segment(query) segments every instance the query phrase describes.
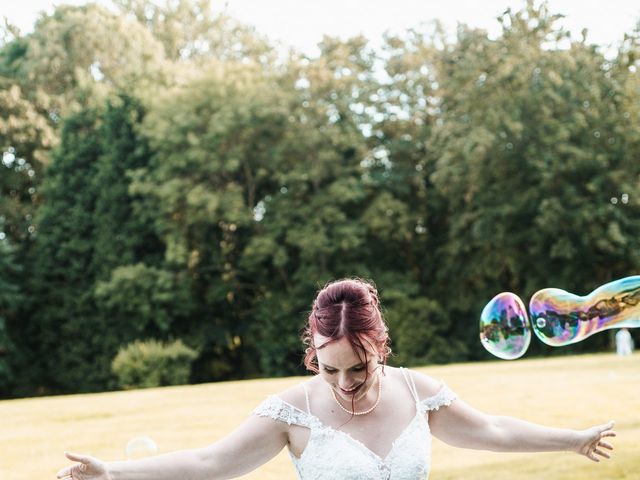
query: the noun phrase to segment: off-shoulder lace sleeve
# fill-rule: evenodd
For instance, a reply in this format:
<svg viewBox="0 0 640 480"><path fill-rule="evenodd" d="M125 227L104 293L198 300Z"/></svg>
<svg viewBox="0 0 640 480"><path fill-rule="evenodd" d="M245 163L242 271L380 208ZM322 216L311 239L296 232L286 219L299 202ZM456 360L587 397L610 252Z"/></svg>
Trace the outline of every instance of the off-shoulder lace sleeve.
<svg viewBox="0 0 640 480"><path fill-rule="evenodd" d="M267 417L287 423L288 425L295 424L310 428L314 425L317 419L313 416L285 402L277 396L271 395L253 410L253 414L263 417Z"/></svg>
<svg viewBox="0 0 640 480"><path fill-rule="evenodd" d="M421 400L418 404L421 412L425 413L425 412L433 410L438 410L442 406L449 406L454 400L458 398L456 394L444 384L443 384L442 388L434 395L425 399Z"/></svg>

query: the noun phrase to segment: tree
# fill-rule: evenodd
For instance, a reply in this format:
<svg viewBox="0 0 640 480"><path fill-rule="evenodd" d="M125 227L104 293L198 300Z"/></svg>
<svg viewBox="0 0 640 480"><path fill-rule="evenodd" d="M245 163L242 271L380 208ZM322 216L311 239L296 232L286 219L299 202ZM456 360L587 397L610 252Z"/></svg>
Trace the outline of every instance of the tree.
<svg viewBox="0 0 640 480"><path fill-rule="evenodd" d="M439 158L431 178L436 188L448 201L447 239L438 252L441 268L437 275L443 297L453 306L452 314L464 319L456 335L460 338L466 334L468 343L478 345L475 333L468 327L493 294L506 290L520 292L524 298L540 288L554 286L584 294L600 284L625 275L638 266L636 205L613 205L611 199L636 190L626 179L635 176L639 165L633 160L638 142L623 114L638 104L623 93L626 82L593 46L573 41L564 49L568 34L554 25L558 17L550 14L545 5L535 9L531 1L523 11L506 13L501 19L505 30L500 38L491 41L484 32L460 28L456 44L443 51L438 71L443 119L432 136Z"/></svg>
<svg viewBox="0 0 640 480"><path fill-rule="evenodd" d="M17 332L19 328L19 323L15 315L22 300L22 293L19 287L19 268L14 257L14 249L7 239L1 239L0 244L0 392L0 396L4 396L15 381L14 373L19 353L16 349L12 338Z"/></svg>
<svg viewBox="0 0 640 480"><path fill-rule="evenodd" d="M29 261L29 285L32 307L27 317L24 340L25 348L40 360L33 365L34 369L40 367L38 384L52 391L85 391L105 386L104 371L109 371L110 360L100 369L101 358L97 353L106 340L107 325L96 324L93 295L90 287L96 278L91 262L95 241L95 224L93 215L97 194L90 181L95 175L97 161L101 153L99 137L97 133L98 113L87 109L67 119L63 128L61 142L54 155L42 188L45 201L36 218L37 235Z"/></svg>
<svg viewBox="0 0 640 480"><path fill-rule="evenodd" d="M287 119L286 97L280 90L273 75L255 63L229 62L212 64L191 82L169 91L152 106L144 124L144 130L155 153L149 167L136 172L132 193L141 197L136 210L154 212L155 228L165 244L165 269L183 274L183 280L191 292L194 309L189 324L180 327L203 355L194 365L199 378L222 378L234 374L234 367L244 362L240 349L249 319L246 313L252 298L253 283L238 269L238 258L254 224L253 211L259 199L274 188L272 173L277 167L275 153Z"/></svg>
<svg viewBox="0 0 640 480"><path fill-rule="evenodd" d="M100 145L100 155L95 166L95 175L91 180L91 187L97 193L93 216L95 223L95 243L92 258L93 268L101 281L107 279L115 267L143 262L151 266L159 266L162 262L165 247L155 231L154 220L150 212L135 211L136 198L130 194L131 172L149 165L152 153L147 141L139 132L146 111L139 100L127 94L122 94L108 101L105 110L101 115L98 134Z"/></svg>
<svg viewBox="0 0 640 480"><path fill-rule="evenodd" d="M187 308L172 276L155 267L163 264L164 245L156 234L153 219L134 211L135 198L129 195L130 180L129 171L147 166L151 156L147 142L136 132L144 113L138 101L126 94L108 103L104 111L86 109L65 120L62 141L47 172L43 190L45 201L37 219L38 230L31 257L33 297L38 300L30 315L34 351L40 352L50 370L42 382L53 390L95 390L111 386L111 362L121 344L146 337L167 338L171 317L158 316L166 304L175 304L173 311L182 312ZM76 341L70 350L64 339L71 335ZM144 261L148 266L128 267ZM134 306L142 303L146 306L136 310Z"/></svg>
<svg viewBox="0 0 640 480"><path fill-rule="evenodd" d="M228 60L241 62L249 59L267 64L271 63L275 57L271 44L257 33L253 27L244 25L224 12L215 13L210 0L179 0L175 1L137 0L112 0L123 14L135 18L140 24L145 26L163 46L166 57L177 63L205 63L210 60L224 61Z"/></svg>

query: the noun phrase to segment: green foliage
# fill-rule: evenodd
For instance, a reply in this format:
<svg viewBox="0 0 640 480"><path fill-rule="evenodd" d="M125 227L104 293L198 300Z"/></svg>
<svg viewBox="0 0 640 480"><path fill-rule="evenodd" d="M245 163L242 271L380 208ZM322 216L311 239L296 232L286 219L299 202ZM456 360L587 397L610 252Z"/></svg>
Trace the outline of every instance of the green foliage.
<svg viewBox="0 0 640 480"><path fill-rule="evenodd" d="M467 350L464 344L458 339L448 337L446 333L449 329L449 319L447 314L437 302L423 297L411 299L399 294L396 300L392 294L387 293L386 298L391 300L387 317L394 349L396 355L392 362L401 365L419 365L427 363L445 363L463 360Z"/></svg>
<svg viewBox="0 0 640 480"><path fill-rule="evenodd" d="M616 68L591 46L573 41L569 49L559 48L566 34L553 26L555 19L544 6L537 10L531 8L515 13L508 12L501 18L506 32L493 42L484 33L461 28L456 46L443 54L440 74L442 121L434 132L437 159L431 179L439 193L448 200L448 236L438 249L442 264L439 277L449 293L462 290L471 293L455 300L462 318L474 318L493 292L504 290L520 292L525 296L550 285L585 293L610 279L625 276L638 268L636 204L611 204L624 194L636 196L638 184L624 179L637 177L640 167L633 159L637 150L636 134L624 114L638 110L637 100L623 93L628 74L613 75ZM456 58L455 70L447 59Z"/></svg>
<svg viewBox="0 0 640 480"><path fill-rule="evenodd" d="M111 319L112 327L128 337L143 337L151 334L160 335L167 335L171 329L174 321L187 313L190 298L189 293L182 286L178 278L168 272L141 264L117 267L112 271L110 280L96 283L95 295L98 309L107 317Z"/></svg>
<svg viewBox="0 0 640 480"><path fill-rule="evenodd" d="M65 121L60 146L55 153L42 188L45 201L36 220L38 231L29 256L32 274L28 281L34 302L27 314L25 348L38 353L34 368L41 367L38 383L54 391L72 389L85 391L105 389L111 386L110 362L120 345L144 334L167 335L168 320L162 317L166 302L162 300L170 286L166 274L152 267L117 270L120 265L142 261L157 262L162 258L160 243L151 225L142 218L134 218L128 193L129 181L126 170L146 165L149 156L142 141L138 141L133 129L141 114L139 106L124 95L119 102L111 103L103 113L92 109L81 111ZM125 293L142 295L137 300L158 301L158 306L148 307L145 315L128 296L120 309L113 304ZM67 336L75 340L71 349L66 343ZM115 286L126 288L122 291L114 290Z"/></svg>
<svg viewBox="0 0 640 480"><path fill-rule="evenodd" d="M14 380L14 372L17 352L14 343L11 338L11 324L16 321L15 316L21 301L23 301L23 294L20 290L19 284L20 274L20 268L15 258L15 249L5 240L0 240L0 392L6 393Z"/></svg>
<svg viewBox="0 0 640 480"><path fill-rule="evenodd" d="M39 88L56 100L56 107L66 109L58 112L58 116L75 107L100 105L109 91L128 91L132 93L137 89L150 86L149 81L160 82L164 79L164 60L162 46L153 37L150 32L137 22L126 17L116 15L96 3L82 6L61 5L51 15L41 17L36 24L33 33L26 37L26 51L19 63L18 77L34 88Z"/></svg>
<svg viewBox="0 0 640 480"><path fill-rule="evenodd" d="M274 54L269 43L258 35L252 27L243 25L224 13L214 15L212 2L208 0L188 0L159 2L152 0L112 0L123 14L131 14L140 24L145 26L163 46L166 57L175 61L183 61L200 62L212 59L239 60L250 58L255 60L267 58L273 60Z"/></svg>
<svg viewBox="0 0 640 480"><path fill-rule="evenodd" d="M197 352L187 346L180 340L165 344L154 340L137 341L127 345L119 350L112 363L113 373L117 376L119 385L124 389L158 387L163 386L184 384L188 382L192 362L197 356Z"/></svg>
<svg viewBox="0 0 640 480"><path fill-rule="evenodd" d="M144 109L138 100L126 94L121 94L116 98L110 100L101 116L101 122L99 131L101 154L96 165L96 171L92 181L97 194L94 211L95 227L95 242L92 260L93 266L101 279L108 278L113 268L142 261L149 264L158 265L162 262L164 247L155 231L153 219L134 212L135 198L128 193L131 184L130 171L147 166L150 160L151 152L145 139L136 130L144 117Z"/></svg>
<svg viewBox="0 0 640 480"><path fill-rule="evenodd" d="M55 390L60 388L85 390L104 385L104 373L94 367L100 364L101 343L108 341L105 324L95 320L93 294L87 287L95 282L95 273L90 265L94 249L94 219L92 213L95 205L96 191L90 187L96 164L101 152L97 124L99 115L94 111L84 111L67 120L63 129L61 143L47 172L42 191L45 201L36 218L37 236L29 258L29 284L31 309L25 323L24 347L34 352L41 359L33 368L41 367L39 382Z"/></svg>
<svg viewBox="0 0 640 480"><path fill-rule="evenodd" d="M0 266L19 272L0 284L17 286L25 298L0 312L6 319L0 338L15 341L14 392L87 391L114 387L111 361L122 346L143 338L179 339L196 348L191 381L301 373L299 336L316 290L331 279L355 276L374 279L380 289L399 365L485 358L477 336L478 315L487 301L500 291L515 291L525 299L538 289L551 286L582 293L640 269L640 168L639 33L626 34L615 57L606 58L598 47L570 38L546 5L527 2L520 11L507 10L500 18L502 34L490 39L486 32L461 26L453 39L437 24L386 37L382 51L372 51L364 38L323 39L318 57L306 58L294 52L278 58L264 39L227 16L214 16L208 0L165 2L118 0L121 16L97 6L61 7L38 22L33 34L7 36L0 49L0 233L15 247ZM562 351L609 349L605 334ZM534 353L551 353L534 342Z"/></svg>

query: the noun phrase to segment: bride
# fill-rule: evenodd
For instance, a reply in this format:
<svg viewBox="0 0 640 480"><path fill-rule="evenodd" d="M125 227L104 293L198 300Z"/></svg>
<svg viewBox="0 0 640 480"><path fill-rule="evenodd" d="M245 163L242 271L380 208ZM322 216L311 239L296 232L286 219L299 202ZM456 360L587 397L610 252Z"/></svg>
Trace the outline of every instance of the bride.
<svg viewBox="0 0 640 480"><path fill-rule="evenodd" d="M305 366L317 375L295 387L266 399L243 424L220 441L199 449L179 451L141 460L105 462L86 455L65 453L74 463L58 472L58 479L87 480L204 480L233 478L246 474L268 461L286 446L300 479L369 480L373 479L424 480L429 476L431 457L431 435L457 447L507 452L571 451L582 455L595 462L608 457L613 448L606 438L615 436L612 422L579 431L541 426L511 417L487 415L468 405L443 383L423 374L386 365L389 337L379 305L378 293L373 284L359 279L346 279L330 283L319 292L313 304L303 339L306 345Z"/></svg>

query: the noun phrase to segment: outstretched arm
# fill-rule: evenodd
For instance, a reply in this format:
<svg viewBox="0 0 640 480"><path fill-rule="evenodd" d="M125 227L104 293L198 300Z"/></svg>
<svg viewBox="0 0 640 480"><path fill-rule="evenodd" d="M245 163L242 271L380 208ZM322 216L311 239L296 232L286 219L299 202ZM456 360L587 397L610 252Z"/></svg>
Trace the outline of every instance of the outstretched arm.
<svg viewBox="0 0 640 480"><path fill-rule="evenodd" d="M63 469L57 474L59 479L88 480L173 480L177 478L184 480L209 480L234 478L255 469L273 458L288 442L287 424L268 418L252 416L228 436L217 442L204 448L179 451L134 461L103 462L90 456L67 454L68 458L79 463Z"/></svg>
<svg viewBox="0 0 640 480"><path fill-rule="evenodd" d="M449 405L429 413L429 425L434 436L453 446L475 449L510 452L572 451L585 456L596 463L602 458L610 458L608 451L613 450L613 446L607 442L607 437L612 437L616 435L613 429L613 422L581 430L564 429L547 427L511 417L488 415L470 406L458 398ZM431 378L418 373L415 377L417 390L426 396L432 395L440 388L440 384Z"/></svg>
<svg viewBox="0 0 640 480"><path fill-rule="evenodd" d="M608 450L613 450L613 446L605 438L616 436L612 430L613 422L578 431L569 429L552 428L532 423L512 417L487 415L471 407L458 399L449 406L430 413L429 425L434 435L449 444L458 447L508 452L572 451L581 454L598 463L601 457L610 458Z"/></svg>

